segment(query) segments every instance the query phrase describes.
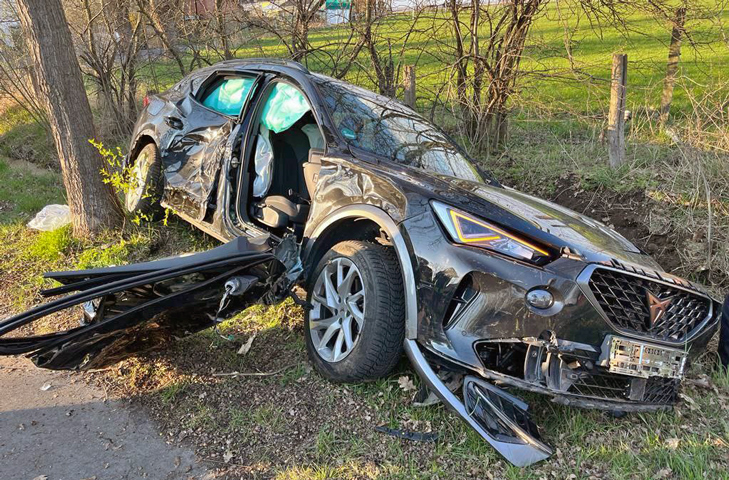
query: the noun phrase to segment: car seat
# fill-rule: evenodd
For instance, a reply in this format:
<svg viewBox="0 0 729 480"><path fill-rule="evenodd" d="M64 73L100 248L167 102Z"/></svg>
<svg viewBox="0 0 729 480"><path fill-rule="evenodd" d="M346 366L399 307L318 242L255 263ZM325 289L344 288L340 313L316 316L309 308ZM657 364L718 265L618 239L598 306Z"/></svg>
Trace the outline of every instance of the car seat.
<svg viewBox="0 0 729 480"><path fill-rule="evenodd" d="M310 196L310 190L304 169L310 154L312 130L309 126L314 123L313 115L309 111L289 129L276 134L262 126L258 137L254 162L256 174L254 181L254 198L260 198L253 205L253 216L262 223L273 228L283 228L291 224L303 224L308 217Z"/></svg>

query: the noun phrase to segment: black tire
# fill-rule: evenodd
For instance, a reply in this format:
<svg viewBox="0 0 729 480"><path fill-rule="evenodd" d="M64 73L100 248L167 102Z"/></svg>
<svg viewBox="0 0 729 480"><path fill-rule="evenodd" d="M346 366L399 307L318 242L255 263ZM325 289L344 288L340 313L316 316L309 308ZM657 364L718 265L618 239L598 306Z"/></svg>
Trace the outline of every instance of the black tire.
<svg viewBox="0 0 729 480"><path fill-rule="evenodd" d="M164 212L160 204L163 191L163 183L161 159L155 143L149 143L140 150L132 161L130 167L130 179L131 187L129 191L125 192L125 206L130 213L140 215L143 219L156 220L161 219ZM141 173L140 179L138 169L140 165L146 165L145 171ZM141 196L134 186L140 186L143 190ZM145 159L142 164L139 159Z"/></svg>
<svg viewBox="0 0 729 480"><path fill-rule="evenodd" d="M398 261L393 248L361 241L345 241L336 245L323 256L308 283L307 300L312 303L316 283L326 266L338 258L347 259L356 266L364 289L363 325L353 346L345 358L335 362L326 361L317 351L310 327L311 311L307 311L305 317L305 337L308 356L316 369L323 377L335 382L358 382L378 379L388 374L397 365L402 353L405 330L405 303L402 277Z"/></svg>

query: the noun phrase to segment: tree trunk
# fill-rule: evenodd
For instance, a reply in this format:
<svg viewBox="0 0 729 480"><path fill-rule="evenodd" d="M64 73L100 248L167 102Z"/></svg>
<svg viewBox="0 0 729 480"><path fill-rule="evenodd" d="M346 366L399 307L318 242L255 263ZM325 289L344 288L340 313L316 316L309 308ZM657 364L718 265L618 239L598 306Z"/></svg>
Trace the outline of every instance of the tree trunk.
<svg viewBox="0 0 729 480"><path fill-rule="evenodd" d="M226 31L224 7L223 2L225 0L215 0L216 28L217 33L223 49L225 59L228 60L233 58L233 54L230 47L228 36Z"/></svg>
<svg viewBox="0 0 729 480"><path fill-rule="evenodd" d="M62 170L64 183L73 220L74 233L83 236L98 232L103 229L119 226L123 218L119 202L111 187L103 182L100 173L103 167L102 158L88 140L95 137L92 115L65 15L60 0L18 0L19 15L30 54L35 67L37 93L46 109Z"/></svg>
<svg viewBox="0 0 729 480"><path fill-rule="evenodd" d="M669 49L668 61L662 96L660 114L660 121L664 124L668 119L673 95L675 79L678 68L680 58L681 40L684 25L686 10L685 6L677 9L673 27Z"/></svg>

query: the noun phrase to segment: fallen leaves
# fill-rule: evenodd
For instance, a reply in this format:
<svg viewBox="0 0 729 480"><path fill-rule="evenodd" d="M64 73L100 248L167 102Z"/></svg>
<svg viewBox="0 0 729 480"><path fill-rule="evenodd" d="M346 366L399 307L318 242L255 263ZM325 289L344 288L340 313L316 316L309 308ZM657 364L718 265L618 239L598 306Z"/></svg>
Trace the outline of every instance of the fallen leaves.
<svg viewBox="0 0 729 480"><path fill-rule="evenodd" d="M672 450L676 450L678 447L680 443L680 439L676 438L670 438L665 441L665 443L666 447Z"/></svg>
<svg viewBox="0 0 729 480"><path fill-rule="evenodd" d="M416 390L416 386L412 380L409 376L400 376L398 379L398 384L401 390L405 392L413 391Z"/></svg>
<svg viewBox="0 0 729 480"><path fill-rule="evenodd" d="M655 474L653 478L658 479L669 478L672 474L673 473L671 468L664 468L659 470L655 473Z"/></svg>

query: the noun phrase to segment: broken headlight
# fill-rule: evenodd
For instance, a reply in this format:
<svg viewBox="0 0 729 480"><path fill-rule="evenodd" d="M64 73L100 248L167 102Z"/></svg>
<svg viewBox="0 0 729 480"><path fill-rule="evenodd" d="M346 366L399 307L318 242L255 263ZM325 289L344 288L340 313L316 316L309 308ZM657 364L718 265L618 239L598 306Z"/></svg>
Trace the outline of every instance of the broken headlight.
<svg viewBox="0 0 729 480"><path fill-rule="evenodd" d="M438 217L454 242L484 248L524 260L535 260L541 257L549 257L549 252L536 246L474 216L439 202L431 202Z"/></svg>

